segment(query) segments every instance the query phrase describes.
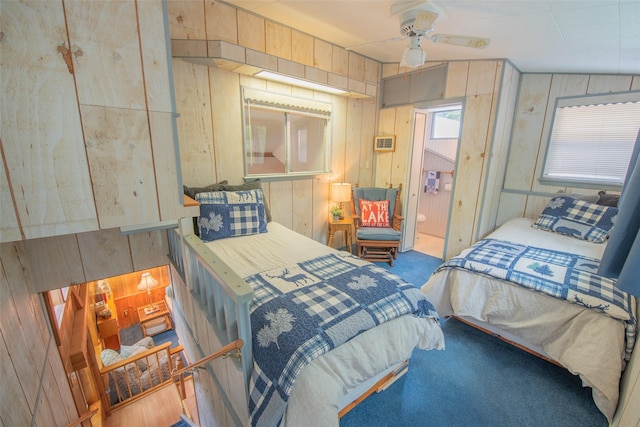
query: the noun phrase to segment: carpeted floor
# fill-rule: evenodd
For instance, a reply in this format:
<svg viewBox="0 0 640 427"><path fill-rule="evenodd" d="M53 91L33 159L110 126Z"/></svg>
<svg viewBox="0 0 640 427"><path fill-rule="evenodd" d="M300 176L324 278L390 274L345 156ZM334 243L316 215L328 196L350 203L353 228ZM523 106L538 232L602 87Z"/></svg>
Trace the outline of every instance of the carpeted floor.
<svg viewBox="0 0 640 427"><path fill-rule="evenodd" d="M540 359L456 320L445 321L443 328L446 346L444 351L415 350L407 374L381 393L372 395L341 419L340 427L411 426L458 427L511 426L524 427L607 426L606 418L596 409L591 396L591 389L582 387L580 379L563 369ZM438 259L413 251L400 253L393 267L381 263L377 264L392 271L418 287L425 283L435 268L442 262Z"/></svg>
<svg viewBox="0 0 640 427"><path fill-rule="evenodd" d="M131 345L143 338L142 330L140 324L137 324L120 330L121 345ZM169 341L172 342L171 348L178 346L179 342L175 330L171 329L156 335L152 336L155 345L157 346Z"/></svg>

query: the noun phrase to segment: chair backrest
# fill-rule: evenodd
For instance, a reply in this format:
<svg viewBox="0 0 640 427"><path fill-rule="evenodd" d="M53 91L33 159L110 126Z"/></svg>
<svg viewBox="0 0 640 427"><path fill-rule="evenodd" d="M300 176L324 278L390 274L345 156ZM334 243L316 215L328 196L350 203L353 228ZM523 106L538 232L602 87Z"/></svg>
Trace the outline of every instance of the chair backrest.
<svg viewBox="0 0 640 427"><path fill-rule="evenodd" d="M397 196L400 189L398 188L360 187L353 188L353 207L355 214L359 216L361 215L360 208L360 199L374 201L389 200L389 219L391 220L395 213Z"/></svg>

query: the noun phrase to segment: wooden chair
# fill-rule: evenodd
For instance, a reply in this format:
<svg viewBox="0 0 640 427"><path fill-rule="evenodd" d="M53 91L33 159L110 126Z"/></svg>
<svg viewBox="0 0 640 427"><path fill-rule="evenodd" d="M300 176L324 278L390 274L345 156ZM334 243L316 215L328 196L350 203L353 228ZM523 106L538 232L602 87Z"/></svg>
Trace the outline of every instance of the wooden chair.
<svg viewBox="0 0 640 427"><path fill-rule="evenodd" d="M356 184L352 192L351 205L356 238L357 255L361 258L374 262L387 262L393 267L393 260L396 259L402 235L400 229L403 218L400 214L400 197L402 185L397 188L383 188L377 187L359 188ZM376 201L389 200L389 227L370 227L361 225L360 199L365 200Z"/></svg>

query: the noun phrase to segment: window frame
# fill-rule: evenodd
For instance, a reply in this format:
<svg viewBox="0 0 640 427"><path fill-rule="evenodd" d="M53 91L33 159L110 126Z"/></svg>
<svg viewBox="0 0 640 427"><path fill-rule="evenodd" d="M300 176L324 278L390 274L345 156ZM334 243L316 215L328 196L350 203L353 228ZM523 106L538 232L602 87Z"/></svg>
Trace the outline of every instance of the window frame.
<svg viewBox="0 0 640 427"><path fill-rule="evenodd" d="M454 109L452 106L448 106L444 108L430 110L431 115L430 138L432 140L443 140L458 139L460 136L461 127L462 123L462 106L454 106ZM458 131L455 136L451 136L439 137L435 136L436 128L436 123L437 115L444 113L452 112L454 111L459 112L460 116L458 123Z"/></svg>
<svg viewBox="0 0 640 427"><path fill-rule="evenodd" d="M289 180L299 178L306 178L320 175L331 174L332 126L331 116L332 112L332 104L314 100L273 93L249 87L242 87L242 148L244 175L246 179L259 179L267 181ZM283 130L285 157L283 172L273 173L249 173L249 155L252 142L248 131L251 127L249 110L251 106L266 111L273 111L283 115L284 119L282 124ZM325 120L324 125L323 147L318 151L323 152L324 160L320 170L314 170L298 172L291 172L292 156L296 157L298 162L304 162L300 157L301 152L300 147L301 141L291 135L292 131L289 127L291 115L298 118L308 116ZM305 141L304 156L308 159L308 143Z"/></svg>
<svg viewBox="0 0 640 427"><path fill-rule="evenodd" d="M558 111L563 108L570 107L589 106L603 104L617 104L627 102L640 102L640 91L627 91L614 93L564 97L558 97L555 101L552 119L548 134L542 166L538 180L541 184L546 185L560 186L582 188L593 188L615 190L621 190L626 174L622 174L622 182L616 183L611 181L601 180L593 177L581 179L579 178L573 179L566 177L560 177L558 178L546 176L548 162L552 144ZM637 141L638 133L633 139L633 145L629 157L629 161L632 157L634 152L638 150Z"/></svg>

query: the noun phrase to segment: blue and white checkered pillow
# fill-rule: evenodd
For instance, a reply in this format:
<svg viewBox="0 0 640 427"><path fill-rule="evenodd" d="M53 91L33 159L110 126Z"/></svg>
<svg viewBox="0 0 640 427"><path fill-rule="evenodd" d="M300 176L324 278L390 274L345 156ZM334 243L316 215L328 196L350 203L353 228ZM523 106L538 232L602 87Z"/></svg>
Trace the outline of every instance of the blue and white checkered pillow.
<svg viewBox="0 0 640 427"><path fill-rule="evenodd" d="M555 232L595 243L602 243L608 238L618 212L617 208L604 206L567 196L559 196L551 199L536 222L531 227Z"/></svg>
<svg viewBox="0 0 640 427"><path fill-rule="evenodd" d="M223 238L262 233L267 232L267 224L265 212L263 191L258 189L239 191L222 191L198 193L195 198L200 204L200 216L197 223L202 241L210 241Z"/></svg>

